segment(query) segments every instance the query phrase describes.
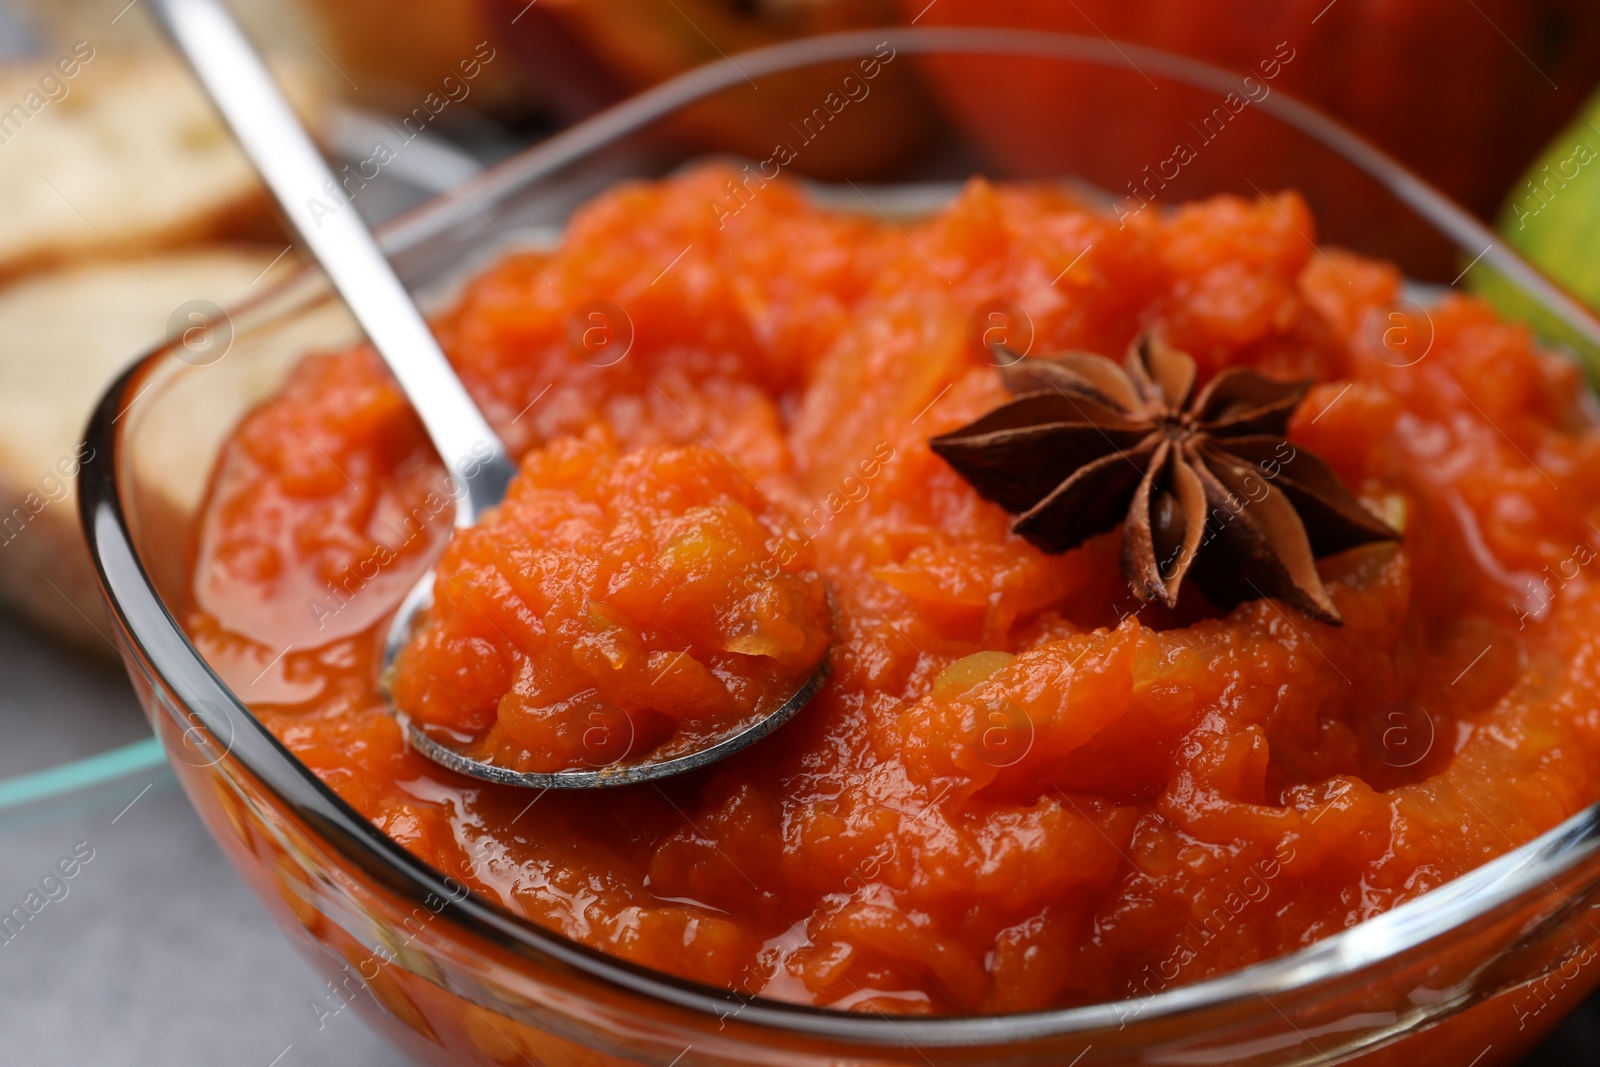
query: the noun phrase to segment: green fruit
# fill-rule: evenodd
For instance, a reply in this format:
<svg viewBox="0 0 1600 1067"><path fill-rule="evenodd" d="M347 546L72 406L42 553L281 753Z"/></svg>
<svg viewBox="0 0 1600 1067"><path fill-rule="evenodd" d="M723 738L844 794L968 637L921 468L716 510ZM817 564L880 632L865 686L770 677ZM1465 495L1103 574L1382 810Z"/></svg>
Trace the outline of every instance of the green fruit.
<svg viewBox="0 0 1600 1067"><path fill-rule="evenodd" d="M1584 107L1575 121L1556 136L1512 189L1496 224L1507 242L1573 296L1600 310L1600 181L1600 94L1595 94ZM1484 265L1474 269L1468 284L1507 317L1530 324L1543 340L1571 348L1583 358L1591 374L1600 380L1600 347L1584 338L1504 276Z"/></svg>

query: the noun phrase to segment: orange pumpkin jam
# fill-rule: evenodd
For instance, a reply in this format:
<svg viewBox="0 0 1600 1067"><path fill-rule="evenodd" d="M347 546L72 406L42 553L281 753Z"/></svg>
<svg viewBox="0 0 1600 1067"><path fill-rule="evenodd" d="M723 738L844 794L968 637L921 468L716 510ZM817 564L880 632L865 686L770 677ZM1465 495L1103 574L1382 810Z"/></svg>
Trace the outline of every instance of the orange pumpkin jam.
<svg viewBox="0 0 1600 1067"><path fill-rule="evenodd" d="M1112 999L1163 989L1293 950L1425 892L1551 827L1600 796L1600 437L1578 372L1476 302L1449 293L1407 312L1395 268L1313 243L1314 221L1296 195L1211 200L1116 223L1052 187L970 183L946 209L917 223L822 211L789 184L768 183L729 218L723 170L613 189L575 215L560 249L512 256L474 281L436 328L468 388L527 467L503 519L450 548L445 571L506 584L462 587L456 623L478 608L533 631L548 575L574 568L559 617L574 636L526 655L570 689L589 655L634 657L610 699L624 706L662 650L700 649L684 706L721 714L730 628L723 617L653 615L637 601L687 561L639 578L616 604L599 595L606 572L669 544L676 521L705 505L709 569L733 575L779 532L795 541L796 570L760 573L761 654L792 666L815 635L814 569L834 593L833 677L812 704L769 739L716 766L670 782L579 795L492 787L458 778L409 752L376 689L378 639L388 614L449 538L449 493L419 425L370 351L308 357L274 398L247 416L222 456L202 518L189 628L201 649L287 746L378 826L423 858L528 919L625 958L690 978L787 1000L885 1012L1005 1012ZM1120 576L1115 532L1056 557L1035 551L925 444L1006 398L980 339L1002 319L1014 347L1120 354L1145 329L1196 356L1201 381L1232 364L1320 381L1289 426L1289 441L1324 458L1368 506L1405 526L1403 542L1356 549L1318 562L1345 624L1328 627L1270 600L1216 612L1190 587L1176 613L1139 605ZM512 707L559 754L562 730L523 706L504 647L440 639L410 681L443 719L475 731ZM523 565L510 544L535 536L560 566ZM625 532L630 509L663 529Z"/></svg>
<svg viewBox="0 0 1600 1067"><path fill-rule="evenodd" d="M777 511L732 463L710 448L652 446L622 455L603 428L580 438L565 438L527 455L505 501L478 525L456 534L437 569L428 621L398 659L393 688L395 704L421 724L474 740L467 754L521 772L600 768L643 755L660 758L705 747L784 703L820 664L831 635L825 588L819 575L801 567L810 554Z"/></svg>

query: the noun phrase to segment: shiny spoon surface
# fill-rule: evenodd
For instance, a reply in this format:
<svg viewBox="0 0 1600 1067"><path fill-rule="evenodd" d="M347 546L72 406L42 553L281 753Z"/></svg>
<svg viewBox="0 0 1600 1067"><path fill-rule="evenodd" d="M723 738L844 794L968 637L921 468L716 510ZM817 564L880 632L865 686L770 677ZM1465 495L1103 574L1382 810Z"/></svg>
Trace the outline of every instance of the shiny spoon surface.
<svg viewBox="0 0 1600 1067"><path fill-rule="evenodd" d="M374 236L351 204L330 214L320 199L338 182L252 44L220 0L150 0L158 21L189 63L310 253L319 262L417 413L456 485L454 526L467 528L503 499L516 468L505 447L472 400ZM431 603L432 571L428 572L403 600L386 636L379 679L385 698L416 752L458 773L502 784L538 788L597 788L649 781L696 770L753 744L787 721L820 690L829 672L827 654L800 689L775 709L695 751L664 758L545 773L516 771L469 757L426 734L392 703L387 681L396 657L410 639L417 621Z"/></svg>

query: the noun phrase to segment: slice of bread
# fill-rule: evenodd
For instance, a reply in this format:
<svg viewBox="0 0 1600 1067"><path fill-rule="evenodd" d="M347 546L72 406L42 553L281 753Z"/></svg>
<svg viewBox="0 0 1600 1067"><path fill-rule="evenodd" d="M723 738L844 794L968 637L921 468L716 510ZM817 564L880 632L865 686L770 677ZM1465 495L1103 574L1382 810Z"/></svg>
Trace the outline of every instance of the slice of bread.
<svg viewBox="0 0 1600 1067"><path fill-rule="evenodd" d="M20 281L0 289L0 604L63 638L104 655L112 655L106 621L79 528L75 489L78 464L86 457L79 443L89 415L109 381L133 360L191 321L180 309L194 300L225 306L261 292L296 265L292 254L273 262L281 247L203 250L89 264Z"/></svg>
<svg viewBox="0 0 1600 1067"><path fill-rule="evenodd" d="M144 254L205 241L275 240L281 233L274 210L252 168L192 76L175 58L159 53L118 54L83 43L58 58L0 68L0 281L26 271L91 258L123 263ZM304 74L289 72L284 81L304 113L319 91Z"/></svg>

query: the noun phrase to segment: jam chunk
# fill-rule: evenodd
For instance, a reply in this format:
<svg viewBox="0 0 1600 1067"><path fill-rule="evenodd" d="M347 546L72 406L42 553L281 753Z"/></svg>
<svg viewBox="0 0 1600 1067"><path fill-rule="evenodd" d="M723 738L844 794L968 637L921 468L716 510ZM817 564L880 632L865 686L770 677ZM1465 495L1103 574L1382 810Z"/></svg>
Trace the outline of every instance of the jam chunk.
<svg viewBox="0 0 1600 1067"><path fill-rule="evenodd" d="M504 502L478 526L458 533L436 569L433 608L397 664L394 700L420 724L502 766L538 772L605 766L627 757L670 755L712 743L782 704L817 669L831 638L825 583L808 564L807 546L788 530L783 516L731 462L710 448L652 446L624 454L607 433L597 430L529 453Z"/></svg>

